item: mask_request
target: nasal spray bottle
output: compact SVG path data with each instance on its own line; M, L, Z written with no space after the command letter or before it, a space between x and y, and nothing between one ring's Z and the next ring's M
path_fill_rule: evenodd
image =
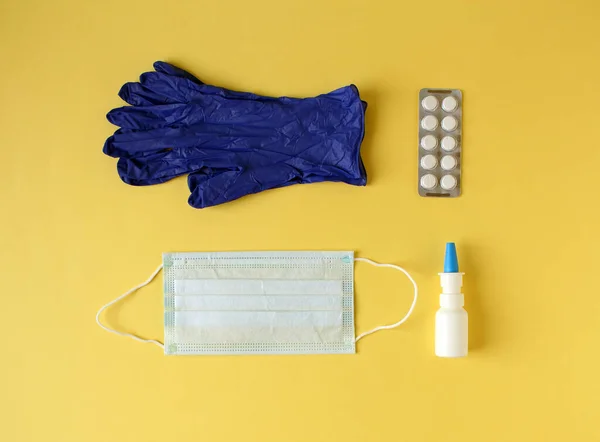
M447 243L445 255L444 272L439 274L441 279L442 292L440 296L440 308L436 314L435 337L435 354L440 357L463 357L468 355L468 315L464 308L464 296L461 292L463 273L459 272L455 243Z

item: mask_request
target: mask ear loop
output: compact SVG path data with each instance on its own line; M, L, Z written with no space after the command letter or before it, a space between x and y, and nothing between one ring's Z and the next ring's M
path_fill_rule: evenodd
M356 337L355 342L357 342L361 339L366 336L374 333L378 331L383 330L392 329L397 327L406 321L410 316L413 311L417 301L418 293L418 288L416 283L407 271L400 267L394 264L378 263L367 258L360 258L360 257L353 260L360 262L365 262L374 266L379 267L383 267L392 268L402 272L410 281L414 287L414 296L413 301L408 311L404 317L399 321L393 324L387 325L378 326L371 330L363 333Z
M117 298L113 300L101 307L98 311L96 315L96 322L100 327L109 332L122 336L129 337L137 341L147 343L152 343L164 349L164 345L158 341L149 339L149 340L141 338L132 334L118 331L110 328L104 325L100 321L100 316L103 311L112 305L118 302L132 293L145 286L149 284L156 276L160 272L163 267L162 263L151 275L147 280L131 289Z

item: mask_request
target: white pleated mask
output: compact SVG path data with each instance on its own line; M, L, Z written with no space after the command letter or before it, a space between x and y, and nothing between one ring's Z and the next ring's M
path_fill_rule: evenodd
M356 342L363 337L380 330L394 328L406 321L414 309L417 298L417 285L411 276L401 267L391 264L380 264L365 258L355 258L352 251L312 252L225 252L163 253L163 261L150 278L101 308L96 315L96 321L105 330L144 342L151 342L161 346L167 355L198 354L261 354L355 353ZM394 268L404 273L414 285L414 298L405 316L394 324L380 326L355 337L354 314L354 261L362 261L377 266ZM164 343L113 330L100 322L100 314L107 308L152 281L162 268L164 272Z

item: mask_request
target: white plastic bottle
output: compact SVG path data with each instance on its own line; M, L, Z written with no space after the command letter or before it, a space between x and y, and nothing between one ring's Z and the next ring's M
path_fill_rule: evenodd
M440 357L463 357L468 355L468 315L464 307L464 296L461 292L463 273L458 272L458 262L454 243L447 243L444 272L439 274L441 279L442 292L440 296L440 308L436 314L435 337L435 354Z

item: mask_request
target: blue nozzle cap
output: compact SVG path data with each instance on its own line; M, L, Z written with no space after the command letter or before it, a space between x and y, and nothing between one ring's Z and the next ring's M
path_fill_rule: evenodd
M444 265L444 273L458 273L459 269L457 256L455 243L450 242L446 244L446 247Z

